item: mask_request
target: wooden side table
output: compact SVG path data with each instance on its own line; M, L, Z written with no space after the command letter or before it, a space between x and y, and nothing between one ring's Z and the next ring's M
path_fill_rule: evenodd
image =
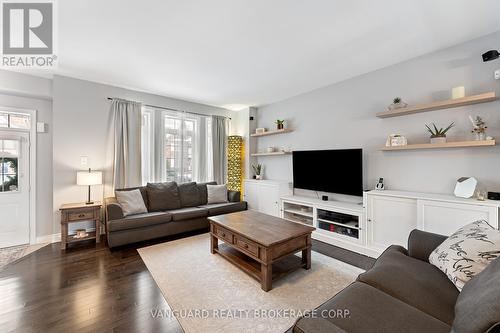
M67 244L91 239L95 239L96 243L100 243L100 215L102 204L99 202L95 202L88 205L84 203L68 204L62 205L60 209L61 213L61 249L66 250ZM79 222L93 220L95 223L95 232L88 232L88 236L84 237L78 238L73 235L68 235L68 225L71 223Z

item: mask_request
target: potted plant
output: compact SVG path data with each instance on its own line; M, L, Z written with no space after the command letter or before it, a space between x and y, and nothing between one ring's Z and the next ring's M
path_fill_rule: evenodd
M475 140L481 141L486 139L486 131L487 127L485 122L484 122L480 116L476 116L474 120L470 115L469 118L473 125L473 129L472 132L475 136Z
M258 180L262 180L262 174L263 168L262 164L258 163L259 164L252 164L252 168L255 174L255 178Z
M429 125L425 125L427 129L431 135L430 140L431 144L440 143L445 143L446 141L446 133L455 125L453 122L447 127L438 129L436 125L434 123L432 124L433 128L432 129Z
M395 97L393 100L393 103L390 105L389 105L388 109L392 111L393 110L404 108L408 106L408 104L402 101L403 100L399 97Z
M280 130L284 129L284 124L285 120L279 120L279 119L275 121L276 125L277 125L277 129Z

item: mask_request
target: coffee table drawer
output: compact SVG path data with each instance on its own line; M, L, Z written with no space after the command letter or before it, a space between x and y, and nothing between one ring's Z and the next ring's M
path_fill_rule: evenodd
M219 227L216 227L215 232L215 234L226 242L229 243L233 244L233 239L234 235L230 232L227 230L223 229Z
M259 249L258 245L249 240L238 235L235 235L235 246L239 249L250 254L251 254L257 258L259 257Z

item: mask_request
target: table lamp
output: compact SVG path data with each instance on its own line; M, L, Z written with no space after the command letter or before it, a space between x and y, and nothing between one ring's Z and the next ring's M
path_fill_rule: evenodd
M86 203L88 205L95 203L91 200L91 186L94 185L101 185L102 183L102 172L100 171L92 171L89 167L89 171L78 171L77 174L77 185L88 186L88 199Z

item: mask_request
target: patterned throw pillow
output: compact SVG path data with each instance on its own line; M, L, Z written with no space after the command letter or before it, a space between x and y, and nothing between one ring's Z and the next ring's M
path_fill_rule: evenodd
M483 270L491 261L500 256L500 232L492 227L485 220L480 220L467 225L459 229L449 237L430 254L429 258L429 262L444 272L460 291L466 283Z

